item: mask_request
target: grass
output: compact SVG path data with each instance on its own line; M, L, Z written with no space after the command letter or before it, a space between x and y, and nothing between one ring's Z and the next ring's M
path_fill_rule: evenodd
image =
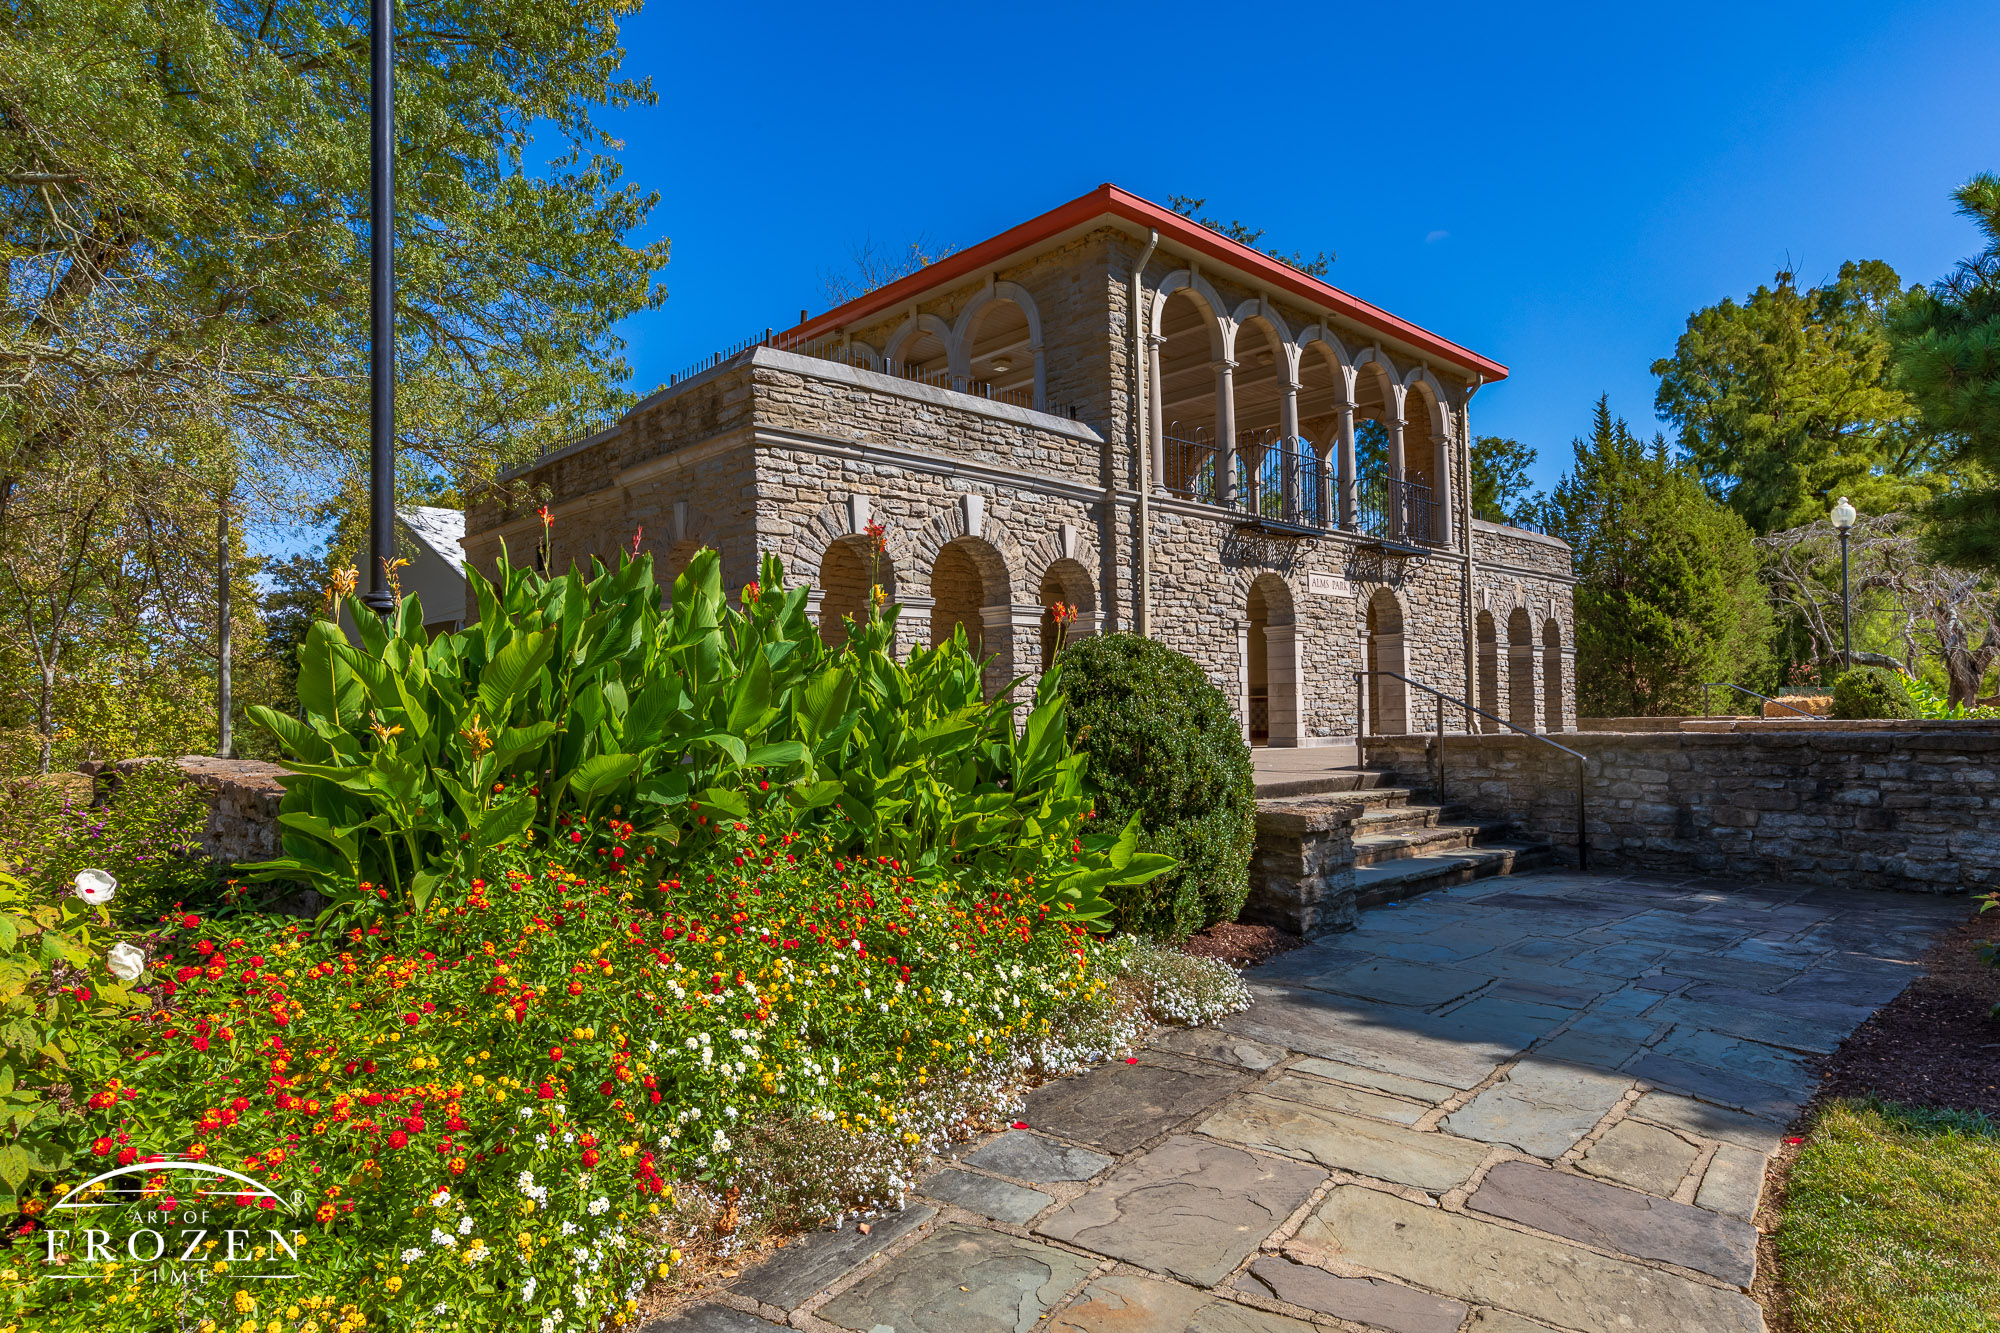
M2000 1329L2000 1124L1979 1114L1914 1108L1886 1102L1840 1100L1826 1106L1792 1167L1776 1244L1795 1333L1952 1333Z

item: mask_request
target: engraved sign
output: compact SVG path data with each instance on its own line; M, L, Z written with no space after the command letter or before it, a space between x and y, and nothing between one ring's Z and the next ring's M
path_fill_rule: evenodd
M1351 595L1347 581L1339 575L1331 573L1311 572L1308 576L1308 594L1315 595L1345 597Z

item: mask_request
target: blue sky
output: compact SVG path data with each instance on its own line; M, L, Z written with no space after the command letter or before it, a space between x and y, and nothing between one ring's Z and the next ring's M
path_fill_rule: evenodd
M1539 450L1538 482L1553 483L1600 392L1641 431L1654 429L1652 360L1669 352L1690 310L1766 281L1783 265L1816 282L1850 258L1883 258L1908 280L1932 280L1976 246L1973 227L1952 214L1948 191L1976 171L2000 169L2000 5L1976 4L1573 6L1241 6L655 5L626 25L627 70L653 78L659 105L609 117L631 179L662 194L648 233L673 238L666 306L626 322L635 387L644 390L716 347L827 306L822 280L865 238L895 249L915 237L968 245L1108 180L1151 198L1207 196L1209 213L1265 228L1269 246L1338 252L1334 283L1509 364L1513 377L1474 400L1474 431L1515 435Z

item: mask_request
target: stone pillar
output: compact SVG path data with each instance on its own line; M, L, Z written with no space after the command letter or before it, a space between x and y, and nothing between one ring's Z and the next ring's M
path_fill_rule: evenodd
M1217 405L1216 409L1217 451L1217 502L1224 505L1235 505L1240 485L1240 468L1236 450L1236 419L1233 389L1233 372L1238 363L1228 358L1215 362Z
M980 608L985 653L989 659L983 681L988 698L994 696L1018 675L1027 677L1015 697L1029 700L1040 674L1040 634L1043 608L1038 604L1005 603Z
M1453 444L1448 436L1440 438L1435 446L1437 457L1433 470L1435 479L1433 491L1434 513L1433 530L1435 539L1445 550L1454 547L1454 527L1453 498L1455 491L1452 461Z
M901 608L897 626L894 649L901 656L906 658L912 651L930 646L929 640L931 616L937 601L930 595L901 595L896 599Z
M1047 411L1044 348L1039 342L1030 346L1033 368L1032 406L1039 411Z
M1358 529L1358 481L1357 474L1354 411L1350 404L1339 407L1338 439L1336 444L1337 462L1338 524L1343 529L1351 531Z
M1297 405L1298 385L1288 381L1281 386L1280 416L1281 480L1283 491L1281 514L1288 521L1301 521L1312 507L1313 497L1301 493L1299 424Z
M1300 744L1301 722L1307 710L1303 698L1303 673L1299 671L1296 624L1265 625L1267 701L1269 720L1269 746L1296 746Z

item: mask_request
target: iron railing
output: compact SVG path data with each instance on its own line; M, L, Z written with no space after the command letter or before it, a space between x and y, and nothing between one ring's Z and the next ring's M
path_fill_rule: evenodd
M1820 715L1811 713L1732 682L1703 683L1704 697L1704 716L1715 716L1712 711L1710 695L1711 688L1726 688L1754 697L1767 704L1773 704L1811 720L1831 720Z
M1217 506L1258 520L1294 527L1324 529L1333 526L1329 469L1309 441L1272 432L1241 432L1234 452L1224 455L1208 431L1172 422L1164 436L1165 467L1162 482L1169 493L1183 499Z
M1446 795L1445 754L1445 711L1448 704L1464 709L1469 716L1474 714L1500 724L1511 731L1571 756L1576 766L1577 851L1579 871L1589 869L1586 806L1587 758L1582 753L1551 740L1547 736L1519 726L1462 700L1396 672L1379 670L1358 670L1354 672L1357 691L1356 761L1365 764L1364 740L1368 734L1368 696L1366 678L1379 677L1393 679L1432 695L1437 699L1436 753L1437 757L1436 788L1439 804L1444 804Z
M1362 477L1359 489L1357 526L1361 532L1389 541L1441 547L1444 543L1438 505L1429 486L1379 473L1371 473Z

